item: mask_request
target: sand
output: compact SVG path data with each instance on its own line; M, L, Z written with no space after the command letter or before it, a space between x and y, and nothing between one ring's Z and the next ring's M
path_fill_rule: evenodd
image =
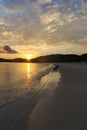
M61 74L61 79L58 85L60 87L56 88L56 89L54 93L46 98L43 99L38 102L31 115L29 119L29 130L82 130L87 129L87 66L83 64L79 65L80 64L60 64L60 70L59 70Z
M65 64L59 64L60 68L56 71L53 71L48 74L41 79L37 86L37 89L30 92L10 103L1 108L0 109L0 130L66 130L82 130L87 129L87 79L87 64L82 63L78 64L74 63L71 64L67 63Z

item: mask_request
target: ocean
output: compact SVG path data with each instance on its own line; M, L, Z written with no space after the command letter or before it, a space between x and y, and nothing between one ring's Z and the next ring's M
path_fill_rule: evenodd
M51 64L46 63L48 64L38 63L40 64L28 63L0 63L0 106L1 106L10 102L22 95L28 92L37 88L42 85L37 85L41 80L41 83L39 84L43 84L46 83L48 79L47 75L45 78L44 76L48 74L48 73L52 71L53 67L53 64L49 63ZM56 80L56 75L51 76L49 73L49 76L51 81L53 76ZM44 77L43 80L42 81L42 77ZM54 82L55 82L54 78L53 78Z

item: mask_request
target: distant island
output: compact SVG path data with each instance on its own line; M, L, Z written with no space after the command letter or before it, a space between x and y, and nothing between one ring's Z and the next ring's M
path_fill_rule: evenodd
M42 56L34 58L29 60L22 58L8 59L0 58L0 62L23 62L28 63L26 62L35 63L42 63L57 62L87 62L87 54L78 55L74 54L52 54L50 55Z

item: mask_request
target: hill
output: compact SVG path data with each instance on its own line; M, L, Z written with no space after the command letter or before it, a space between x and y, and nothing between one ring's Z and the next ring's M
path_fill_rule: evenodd
M42 56L35 58L31 59L30 62L44 63L45 62L87 62L87 54L78 55L72 54L62 55L64 54L55 54L57 55L53 54L52 55Z
M52 54L50 55L42 56L35 58L34 58L30 60L25 59L21 58L10 59L6 59L0 58L0 62L23 62L28 63L26 62L36 63L40 63L55 62L87 62L87 54L78 55L74 54L65 54L67 55L61 54Z

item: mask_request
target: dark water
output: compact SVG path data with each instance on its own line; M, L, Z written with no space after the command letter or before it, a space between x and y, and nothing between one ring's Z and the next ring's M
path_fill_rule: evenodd
M41 77L42 76L46 75L52 68L53 65L51 64L38 64L22 63L0 63L0 105L2 105L8 102L25 93L28 91L29 91L35 87L36 87L36 85L38 81Z

